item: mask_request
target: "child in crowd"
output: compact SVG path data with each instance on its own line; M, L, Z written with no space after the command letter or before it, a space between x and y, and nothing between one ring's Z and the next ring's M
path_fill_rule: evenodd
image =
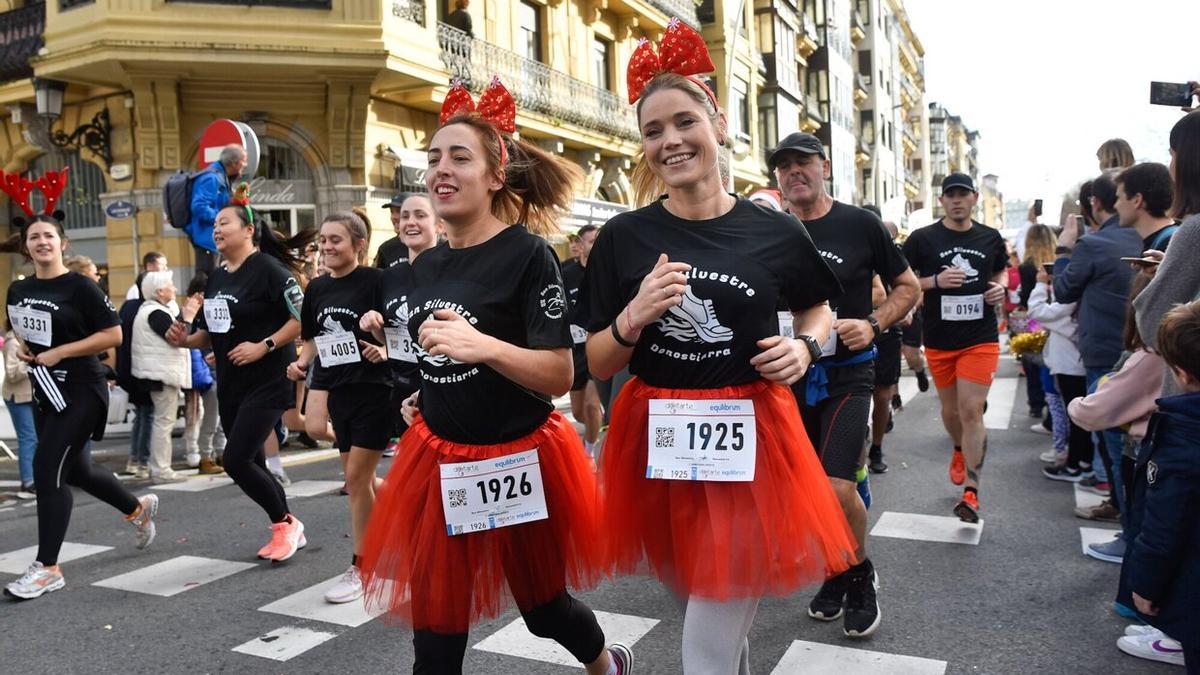
M1127 533L1129 543L1122 570L1118 602L1135 606L1140 617L1156 630L1143 627L1130 628L1139 634L1119 638L1117 647L1130 654L1173 663L1185 662L1188 674L1200 674L1200 591L1200 503L1200 409L1200 300L1177 306L1163 317L1157 336L1158 349L1182 393L1158 399L1158 410L1152 417L1137 458Z

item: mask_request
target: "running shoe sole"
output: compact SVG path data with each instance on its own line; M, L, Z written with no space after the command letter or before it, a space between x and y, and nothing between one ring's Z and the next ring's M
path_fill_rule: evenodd
M1123 557L1109 555L1095 551L1090 545L1086 551L1086 555L1098 560L1119 565L1123 563Z
M157 535L155 520L159 506L159 498L154 494L146 495L146 502L142 504L144 512L143 515L148 517L148 521L147 528L149 533L144 543L138 543L135 547L139 550L144 550L154 541Z
M302 532L300 539L298 543L297 550L303 549L307 546L307 542L306 538ZM269 556L261 554L261 550L257 557L263 560L269 559Z
M965 501L961 501L954 507L954 513L964 522L972 524L975 524L979 522L979 516L977 511L967 503Z
M361 586L354 594L339 596L335 596L325 595L324 598L329 604L343 604L357 600L363 597L364 591Z
M1042 470L1042 473L1044 477L1050 480L1073 483L1078 483L1082 478L1082 473L1077 473L1073 474L1065 472L1057 472L1048 467Z
M47 593L56 591L65 587L65 578L61 578L42 587L36 592L29 594L20 594L6 587L3 592L8 597L19 600L28 600L35 599Z
M846 637L858 639L869 637L877 630L881 623L882 618L882 614L879 608L878 602L876 599L876 615L875 619L871 625L862 631L847 630L843 630ZM877 594L879 586L878 574L877 571L873 573L872 585Z
M810 607L807 611L809 617L820 621L824 621L828 622L836 620L840 618L844 615L844 607L839 608L838 613L831 615L826 615L820 612L814 612Z

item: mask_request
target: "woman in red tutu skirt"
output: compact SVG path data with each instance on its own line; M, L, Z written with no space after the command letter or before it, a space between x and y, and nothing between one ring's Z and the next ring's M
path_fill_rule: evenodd
M645 43L635 52L628 79L637 108L644 156L634 173L636 198L649 206L613 217L601 230L589 260L585 285L590 310L588 360L593 375L605 379L627 365L634 376L614 403L601 461L605 539L619 574L648 570L687 602L683 635L683 672L726 675L749 670L747 637L760 597L785 595L847 568L856 545L835 496L805 432L789 385L804 374L830 331L832 317L826 301L841 294L841 287L798 220L726 193L718 159L728 133L725 117L708 88L692 76L712 69L702 38L675 21L664 34L661 58Z
M556 257L541 235L551 230L556 213L568 207L582 173L573 165L509 136L514 130L515 107L507 91L495 79L479 102L479 112L461 84L452 88L443 107L441 125L430 142L426 184L449 241L423 253L412 265L412 285L404 308L390 307L380 311L404 311L421 370L420 410L405 436L367 527L361 560L368 607L385 609L414 628L415 673L461 673L470 624L500 614L511 596L532 633L556 640L582 663L591 675L628 675L633 657L624 645L609 645L591 610L565 590L592 585L608 570L600 538L598 486L577 433L554 409L550 399L569 390L573 377L567 305Z

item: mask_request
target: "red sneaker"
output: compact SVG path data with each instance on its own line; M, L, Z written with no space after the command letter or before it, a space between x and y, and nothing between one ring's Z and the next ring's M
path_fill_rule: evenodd
M965 490L962 499L953 511L962 521L973 524L979 522L979 517L980 507L977 493L969 490Z
M954 449L949 470L949 477L952 483L956 485L962 485L965 480L965 460L962 451Z

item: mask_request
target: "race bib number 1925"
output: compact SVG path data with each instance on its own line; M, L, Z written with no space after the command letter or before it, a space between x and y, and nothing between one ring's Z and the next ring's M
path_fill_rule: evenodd
M647 479L740 482L753 481L755 473L756 445L756 424L752 400L717 399L711 400L668 399L651 399L649 405Z

